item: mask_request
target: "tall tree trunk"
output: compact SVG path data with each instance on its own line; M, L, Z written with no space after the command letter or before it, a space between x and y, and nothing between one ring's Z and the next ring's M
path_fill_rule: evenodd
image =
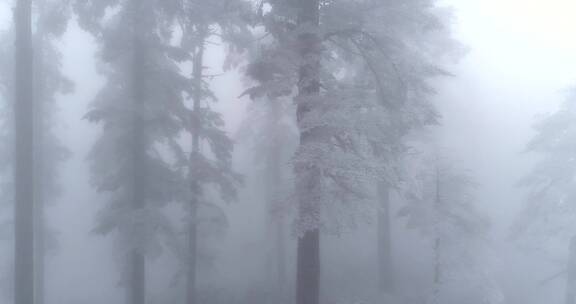
M441 241L439 237L436 237L434 241L434 293L434 297L437 301L440 295L441 287L441 265L440 261L441 253L440 255L441 247Z
M144 126L145 127L142 115L145 110L145 78L146 73L145 68L146 62L144 36L143 29L145 14L140 0L132 0L132 50L131 66L132 72L131 76L132 116L132 137L133 135L132 152L133 161L132 166L132 211L136 216L142 212L145 207L146 203L145 191L146 187L146 149L147 149ZM132 249L128 256L129 262L129 304L146 304L146 266L145 255L142 246L138 246Z
M566 289L566 293L565 304L576 304L576 236L571 239L570 243L569 252L569 256L566 274L567 274Z
M196 304L197 300L197 288L196 284L197 278L197 229L198 231L197 222L197 201L196 197L191 199L190 211L189 215L190 217L188 225L188 254L186 278L186 304Z
M41 126L42 122L40 118L42 107L40 104L40 98L37 98L36 111L39 117L36 121L37 126L36 131L36 136L35 159L36 163L35 182L35 191L34 198L35 202L34 219L34 304L44 304L44 285L45 269L44 264L46 256L45 234L46 230L44 206L45 202L44 195L44 177L45 179L43 152L43 142ZM37 96L41 96L39 93Z
M48 127L44 114L44 100L47 96L44 85L44 62L43 58L44 36L42 28L37 28L35 36L35 87L35 123L34 130L35 144L34 153L35 163L34 186L35 213L34 226L34 235L35 239L34 250L35 275L34 298L35 304L44 304L45 282L45 235L46 231L45 222L45 188L44 184L47 177L45 170L45 139L44 128ZM44 1L37 1L37 6L40 13L42 13ZM43 24L43 22L38 22L38 24Z
M298 37L301 61L299 74L298 93L301 100L297 104L297 118L299 127L306 114L311 110L313 97L318 96L320 92L320 64L321 42L317 32L320 20L320 0L298 0L298 25L304 30ZM318 304L320 292L320 238L318 227L305 230L298 240L297 249L296 304ZM311 168L296 168L296 178L306 178L306 189L297 189L301 192L299 196L299 215L300 219L315 218L319 220L320 208L316 203L310 200L309 194L317 189L321 178L319 172L310 172ZM300 131L300 145L305 146L310 144L319 139L311 131Z
M188 225L188 253L186 283L186 304L197 304L197 291L198 237L197 214L201 191L200 185L191 174L190 181L191 191L192 195L190 203L190 217ZM201 104L203 96L202 92L204 55L205 49L204 43L206 38L205 36L207 29L200 29L198 38L199 44L194 55L193 70L194 91L193 96L193 111L196 116L194 120L195 123L192 135L192 151L190 157L190 170L193 171L194 159L200 157L200 131L202 127L200 120Z
M306 231L298 240L297 263L297 304L319 304L320 273L320 264L319 241L319 231L316 227L316 229Z
M276 250L277 254L276 259L277 283L277 292L280 298L280 303L287 303L286 286L286 244L285 227L283 219L278 219L276 227Z
M433 295L436 302L438 301L441 292L442 276L441 251L441 240L439 228L440 220L439 216L441 203L441 176L439 168L437 164L436 171L436 180L435 191L436 195L434 205L436 213L435 226L435 233L436 235L434 241L434 295Z
M40 193L36 197L37 200L35 214L35 247L34 251L35 257L35 267L34 304L43 304L45 297L45 260L46 256L45 251L45 229L44 200Z
M378 248L379 270L379 286L380 292L392 294L394 291L394 274L392 256L391 226L390 209L390 191L389 186L382 182L380 182L378 186L378 192L380 200L380 207L378 210L378 229L377 233L378 237Z
M15 87L14 94L15 148L15 164L14 173L15 195L14 201L15 237L15 274L14 281L15 295L14 300L16 304L33 304L34 298L34 193L34 98L33 56L32 35L31 0L18 0L14 11L15 33L15 61L14 74Z

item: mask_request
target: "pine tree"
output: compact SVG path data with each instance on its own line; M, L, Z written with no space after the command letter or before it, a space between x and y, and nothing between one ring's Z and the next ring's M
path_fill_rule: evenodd
M295 199L298 211L294 230L299 235L297 261L297 303L317 303L319 299L320 257L320 230L335 233L354 227L360 219L369 213L369 185L382 171L371 154L369 146L370 139L375 133L375 113L380 111L380 105L367 97L366 88L351 80L350 57L343 56L336 51L324 52L326 33L330 32L329 19L335 13L331 9L341 4L336 1L322 4L318 1L305 1L290 3L279 1L269 1L270 11L262 14L262 21L273 41L262 46L258 58L248 67L248 75L260 83L246 91L252 98L291 96L293 92L297 92L295 99L300 141L293 163L295 175ZM345 72L345 77L335 76L339 72ZM321 23L320 14L326 19L326 23ZM323 59L331 63L322 66Z
M58 1L38 0L33 7L33 15L35 15L33 38L34 50L34 93L36 97L34 107L35 120L34 139L34 151L35 165L34 186L35 210L34 214L35 238L34 250L35 270L35 303L42 303L43 295L44 259L47 252L54 250L56 241L53 233L46 223L44 212L44 207L54 200L60 193L60 185L58 179L58 167L67 157L68 152L52 131L55 126L54 115L56 111L55 99L56 95L69 93L72 88L72 83L61 74L61 58L55 43L65 30L68 18L68 1ZM14 133L12 111L3 108L2 122L4 126L1 136L2 140L0 157L2 161L0 172L2 179L1 189L6 208L13 204L13 183L8 181L7 177L13 168L13 149L12 140ZM7 106L14 85L13 76L8 73L1 73L0 82L3 107ZM12 63L6 62L14 51L13 44L5 43L2 50L3 67ZM2 40L12 39L14 33L13 28L9 28ZM4 228L12 224L12 218L2 218ZM12 275L11 271L3 271L2 276ZM7 67L1 71L10 71Z
M566 303L574 303L576 299L576 277L574 253L574 243L573 222L576 214L573 202L576 193L574 189L574 177L576 170L574 155L576 135L573 121L576 117L576 89L570 89L565 100L557 111L542 119L535 127L536 133L528 145L527 150L538 155L538 160L530 173L520 181L520 185L527 189L524 208L513 228L513 236L529 243L536 243L539 248L543 244L555 245L559 242L569 249L566 264Z
M429 240L432 254L432 274L431 291L427 297L427 303L503 303L503 298L500 289L496 286L491 268L492 264L491 255L488 249L487 237L489 224L484 215L479 212L474 200L474 184L469 175L458 170L449 161L444 159L423 157L421 160L411 159L419 172L407 196L408 201L400 211L400 215L407 217L408 226L419 231Z
M320 2L316 0L299 2L296 25L303 30L297 37L297 46L301 61L299 65L298 93L299 101L296 109L298 125L300 132L300 147L312 146L316 141L320 141L324 138L318 130L310 129L306 130L304 126L303 121L312 109L313 98L320 96L320 75L321 41L316 30L320 24ZM320 288L320 246L319 227L312 226L304 229L298 240L297 251L297 265L296 304L319 304ZM321 211L319 206L314 201L315 192L322 182L320 178L322 173L319 169L295 165L297 179L298 203L298 216L300 221L305 223L318 217Z
M370 135L370 143L374 154L384 168L384 174L379 177L377 183L377 197L378 203L377 220L379 263L378 267L380 292L390 294L394 293L394 274L392 256L392 230L391 197L401 188L402 180L407 178L401 168L400 160L409 150L405 142L409 135L437 122L439 117L431 100L435 93L429 82L433 79L447 74L440 66L442 62L441 57L453 54L455 48L443 12L436 7L432 1L389 1L385 4L378 1L363 1L359 3L343 3L334 8L334 15L327 38L343 56L355 57L354 81L369 93L365 97L383 105L377 113L381 119L373 119L379 124L372 130L378 130L379 134ZM405 18L396 18L399 14Z
M180 161L188 164L187 180L190 188L187 208L189 215L187 220L185 265L186 271L186 303L193 304L198 303L197 278L198 267L200 206L218 207L206 193L207 187L215 186L223 200L230 201L236 197L236 190L241 180L240 176L231 169L231 162L233 143L223 129L224 122L220 114L211 109L210 103L218 100L211 90L205 65L206 46L210 39L217 35L221 37L221 41L227 44L230 52L240 52L245 46L246 41L250 36L248 29L248 3L241 0L220 0L207 2L199 0L182 0L183 9L179 17L179 23L182 31L181 48L188 53L192 64L192 74L190 78L191 92L188 97L192 102L192 108L185 111L187 116L183 121L184 127L190 136L192 148L187 157L184 151L180 151Z
M125 267L123 282L127 290L127 302L133 304L144 304L146 300L146 257L153 257L159 254L162 247L162 235L170 236L172 231L171 224L161 211L161 207L169 202L182 200L184 182L178 169L162 152L171 147L177 146L177 139L183 128L182 123L185 113L182 103L183 92L191 91L186 79L180 72L181 52L171 44L173 26L179 7L175 1L135 0L121 2L96 0L92 1L77 1L75 7L81 25L95 36L100 47L99 59L104 66L103 71L107 77L107 83L95 100L86 118L103 126L102 133L90 155L92 167L93 182L97 189L110 194L110 200L100 214L96 231L104 235L117 230L119 248Z
M401 138L415 128L435 122L437 115L428 100L433 92L428 80L446 73L432 64L434 55L443 54L444 49L452 42L439 20L434 4L430 1L366 1L265 1L267 5L262 4L262 23L268 33L270 42L261 47L260 55L249 67L248 74L260 83L246 91L254 98L298 95L295 99L300 133L300 146L294 160L296 185L295 191L300 210L296 226L299 238L299 266L302 271L297 280L300 287L298 303L314 303L318 302L319 230L337 234L357 226L360 221L372 215L376 206L371 185L377 180L384 188L379 192L386 193L396 187L399 179L397 158L404 150Z

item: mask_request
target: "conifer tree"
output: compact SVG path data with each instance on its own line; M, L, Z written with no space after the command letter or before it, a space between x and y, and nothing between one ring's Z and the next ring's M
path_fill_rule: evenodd
M190 138L190 151L187 156L183 149L180 153L180 162L187 163L187 181L189 185L189 194L185 206L189 215L187 219L185 264L186 272L186 303L193 304L198 303L197 284L199 241L200 206L219 209L218 205L207 194L207 187L216 187L223 201L232 201L236 196L236 190L241 180L240 176L232 170L231 163L233 144L224 130L224 122L220 114L211 108L211 104L218 99L210 87L210 76L206 73L205 56L210 39L218 35L231 53L242 51L250 37L249 29L249 4L242 0L217 0L208 2L199 0L182 0L182 9L178 18L183 35L180 43L192 66L190 78L191 89L188 98L192 103L191 107L182 106L186 109L183 125Z
M34 2L32 13L34 17L33 43L34 47L34 92L35 96L34 109L34 157L35 161L34 190L35 207L34 216L34 229L35 239L34 243L35 281L35 303L42 303L43 295L44 260L47 253L54 250L56 243L55 235L49 226L45 218L45 207L55 200L59 196L62 186L59 182L58 176L59 166L68 157L68 152L54 133L56 125L55 116L57 111L56 98L57 94L68 94L74 85L62 74L61 67L62 59L56 44L66 29L69 16L69 5L68 1L39 0ZM5 204L4 208L10 208L14 201L10 196L14 193L14 185L7 177L13 168L13 144L12 140L14 136L13 117L8 105L12 99L11 93L14 88L13 74L7 73L0 73L0 94L2 102L3 114L1 118L3 126L2 139L0 146L0 156L1 160L0 173L2 177L1 189ZM3 42L0 62L2 72L11 70L6 66L11 65L10 56L14 51L13 44ZM12 39L14 33L12 28L8 28L2 40ZM12 225L12 217L2 218L4 228ZM2 276L9 276L12 272L3 271Z
M409 228L416 229L429 240L431 255L431 271L432 275L430 290L426 296L426 302L431 303L503 303L503 296L496 284L492 270L493 259L487 239L489 231L489 223L484 214L479 211L474 197L475 185L469 174L458 170L449 160L424 156L419 159L412 157L413 166L417 172L413 172L415 177L406 198L407 202L400 210L399 214L406 217Z
M566 273L566 290L565 303L572 303L576 302L576 276L574 254L575 245L574 241L573 224L576 213L572 202L576 196L574 189L574 177L576 173L576 169L574 156L576 135L574 121L576 117L576 90L572 88L567 92L565 100L557 111L550 114L538 122L535 127L536 133L528 145L527 151L535 153L539 157L533 169L520 181L520 185L526 189L525 206L516 221L512 231L513 236L524 243L535 244L540 248L561 246L569 248L565 263L566 267L562 273Z
M263 97L294 96L300 139L300 144L293 161L295 173L295 200L299 210L295 227L299 236L297 294L297 304L317 304L319 296L319 230L331 233L339 233L355 227L364 219L371 216L376 206L371 185L377 181L386 188L396 187L399 177L396 159L403 150L401 139L412 128L433 123L438 117L428 99L432 91L428 80L446 73L434 65L431 54L446 47L445 42L450 40L449 36L426 46L437 33L444 33L432 1L296 1L288 2L271 0L262 2L262 24L270 37L248 69L248 74L260 83L246 91L254 98ZM397 18L406 15L410 18Z
M96 0L92 1L76 1L75 6L80 25L94 35L99 45L99 58L103 73L107 78L106 84L93 102L85 118L102 126L102 133L90 155L93 183L98 190L108 193L110 198L100 213L96 232L104 234L117 231L119 253L123 263L123 283L127 291L127 304L146 304L146 258L157 256L162 248L163 235L172 235L171 223L161 211L161 207L170 202L182 199L184 182L178 169L161 151L177 145L177 138L182 131L182 122L186 113L182 101L182 94L191 90L186 78L180 73L181 52L171 44L173 26L179 7L175 1L143 0L116 1L111 0Z

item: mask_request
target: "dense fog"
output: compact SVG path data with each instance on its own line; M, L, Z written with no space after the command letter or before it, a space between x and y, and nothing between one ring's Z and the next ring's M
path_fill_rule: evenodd
M532 1L510 0L0 0L0 304L271 304L505 304L576 303L576 39L575 3L570 0Z

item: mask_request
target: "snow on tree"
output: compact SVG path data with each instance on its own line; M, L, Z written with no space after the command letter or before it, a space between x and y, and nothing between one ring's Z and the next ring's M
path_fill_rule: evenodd
M372 185L377 179L388 185L395 185L399 179L395 159L402 147L400 143L403 135L416 126L429 124L436 120L436 113L428 101L432 91L429 79L446 74L432 63L435 55L443 54L451 42L434 3L430 1L289 1L262 1L260 19L267 36L259 51L260 55L249 66L247 74L260 83L245 92L253 98L293 96L298 109L297 117L300 134L300 145L293 161L296 174L295 200L300 209L295 228L303 243L307 238L306 234L317 229L332 233L340 233L352 228L373 215L375 206Z
M549 258L556 260L565 260L566 267L561 273L566 273L566 303L574 303L576 299L576 270L574 266L576 262L574 254L576 250L574 244L574 220L576 216L576 205L572 202L576 196L574 189L576 172L576 159L574 155L576 148L576 125L574 121L576 117L576 89L572 88L568 92L565 100L557 111L540 120L535 127L536 133L528 145L527 151L536 154L538 158L531 172L520 181L520 186L526 189L525 205L523 209L512 228L512 235L518 241L524 245L544 253Z
M394 163L398 151L402 151L401 142L403 136L415 128L436 122L438 115L429 101L434 92L429 82L434 77L448 74L436 66L432 58L438 55L445 55L455 46L444 24L443 10L437 9L431 1L389 1L385 3L374 1L328 1L320 3L321 20L319 29L300 29L296 23L298 7L293 4L276 1L268 1L270 10L262 15L262 23L268 32L263 40L271 42L261 44L258 57L249 66L247 74L260 83L245 92L255 98L266 96L293 96L298 78L298 35L305 31L313 31L321 36L322 46L321 98L313 101L318 104L318 110L311 111L302 123L304 131L320 127L330 128L330 132L347 138L341 142L325 143L330 147L338 147L326 155L341 153L341 157L352 157L358 166L346 169L338 167L347 166L345 161L334 161L333 170L356 170L362 174L351 174L347 182L339 173L327 179L339 180L332 187L331 198L321 199L331 203L331 210L340 201L345 209L359 207L358 204L345 204L352 198L366 201L366 191L359 191L367 177L378 171L378 178L389 179L389 184L396 184L398 179ZM345 212L341 209L331 221L311 221L333 232L354 224L355 220L345 214L359 214L355 212ZM369 156L375 150L380 158L390 157L390 161L377 161ZM302 157L311 156L312 151L302 152ZM377 163L384 163L387 168L383 168ZM320 153L320 147L315 147L316 152Z
M406 188L405 196L408 202L399 210L399 215L405 217L409 228L418 230L431 244L433 270L430 291L426 300L430 303L468 303L489 304L504 303L504 298L496 283L493 271L495 260L488 241L489 223L485 216L479 212L474 199L475 184L467 173L458 169L449 160L422 156L418 159L411 158L412 166L409 170L416 171L415 177Z
M575 205L571 203L576 196L573 185L576 172L576 160L572 155L576 148L576 125L573 120L576 116L576 90L572 88L567 95L566 100L556 112L547 116L535 125L536 133L527 147L527 151L535 153L539 157L533 169L519 184L527 189L526 205L514 228L514 234L538 238L538 242L559 238L567 242L573 235L568 227L573 227L572 223L576 214Z
M392 222L390 195L394 192L398 192L403 179L407 178L400 165L401 158L409 152L406 142L409 135L431 125L438 123L439 116L431 100L436 93L430 81L449 74L441 67L449 58L457 57L460 47L452 38L448 23L450 15L447 10L437 7L433 1L360 1L356 2L345 2L332 6L326 22L329 29L325 35L328 42L341 57L350 58L354 66L349 68L349 78L362 86L374 103L384 105L377 111L373 111L375 127L371 128L370 141L374 155L386 169L383 175L377 177L377 208L380 291L387 293L394 293L394 274L392 257L393 251L391 231Z

